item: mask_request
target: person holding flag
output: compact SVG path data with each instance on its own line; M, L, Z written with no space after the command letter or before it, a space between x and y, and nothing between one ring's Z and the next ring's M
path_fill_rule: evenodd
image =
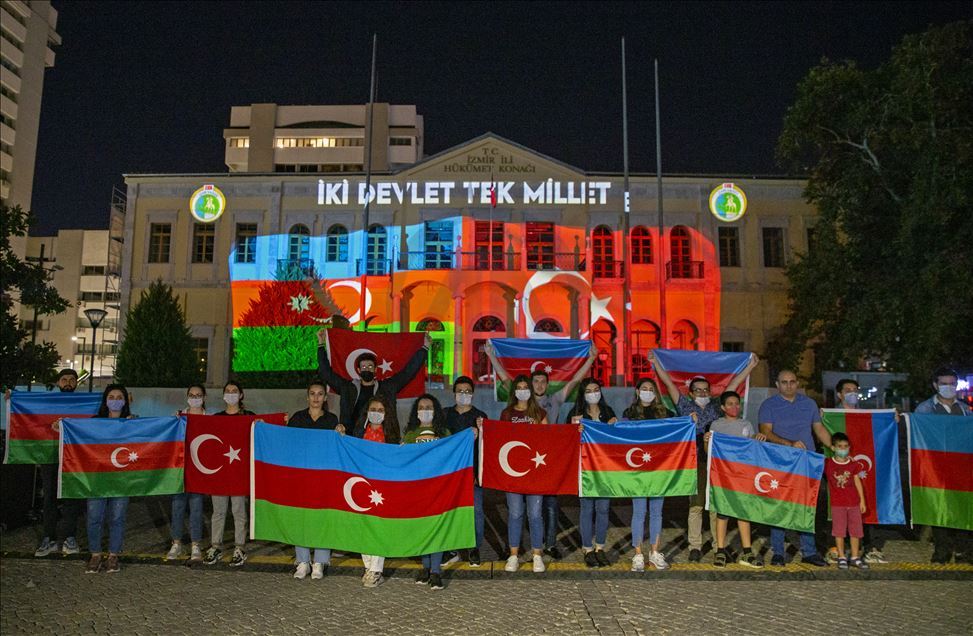
M474 475L479 476L479 440L478 431L480 426L487 417L486 413L473 405L474 383L473 379L467 376L460 376L453 382L453 389L455 404L444 409L446 426L452 435L468 428L474 428L477 432L477 440L474 449ZM485 520L483 508L483 489L479 483L474 482L474 521L476 546L468 552L468 561L471 567L479 567L481 563L479 548L483 541Z
M678 415L691 417L696 425L697 445L697 453L701 466L705 461L705 453L702 437L708 430L711 423L723 415L719 403L712 400L710 382L705 377L699 376L690 380L688 386L688 395L684 395L678 390L669 373L658 361L654 352L650 352L648 357L656 374L665 387ZM699 562L702 555L702 527L705 487L705 471L698 471L699 485L697 495L690 496L687 530L690 551L689 562ZM724 391L736 392L759 363L759 358L753 353L748 364L730 380ZM716 535L714 530L711 526L711 534Z
M189 526L191 543L190 562L198 562L202 560L201 544L203 531L203 494L183 492L172 496L170 529L172 540L172 544L165 558L170 561L178 559L182 553L183 526L187 502L189 507ZM181 416L192 414L205 415L205 400L206 392L205 387L200 384L191 384L187 390L187 408L176 413Z

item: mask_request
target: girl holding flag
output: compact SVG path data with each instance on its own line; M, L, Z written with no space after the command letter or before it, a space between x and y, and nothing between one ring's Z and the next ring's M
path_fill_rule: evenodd
M198 562L202 560L201 544L203 531L203 494L183 492L172 496L171 507L171 519L170 528L172 540L172 545L165 558L170 561L178 559L182 553L183 522L184 522L187 503L189 507L189 527L191 543L190 562ZM180 416L193 414L198 415L206 415L205 404L206 389L200 384L191 384L187 390L187 408L176 413Z

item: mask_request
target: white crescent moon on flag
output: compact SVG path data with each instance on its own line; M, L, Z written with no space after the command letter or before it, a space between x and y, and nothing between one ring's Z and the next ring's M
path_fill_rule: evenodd
M209 440L215 440L222 444L222 440L215 435L211 434L203 434L194 438L190 445L190 453L192 462L198 471L204 474L213 474L219 471L223 466L221 465L215 469L211 469L203 465L198 456L198 450L202 443Z
M633 462L632 457L633 453L638 452L644 452L644 450L638 447L632 447L626 454L626 463L630 466L634 468L639 468L642 466Z
M530 450L529 446L525 443L520 441L510 441L503 445L500 450L498 456L498 460L502 470L507 474L513 477L521 477L527 474L530 471L514 471L509 463L508 455L514 448L523 447Z
M531 373L533 373L538 365L542 365L546 364L542 361L534 361L536 362L532 363L530 369Z
M763 489L760 484L760 480L762 476L773 477L769 472L762 471L757 474L754 479L754 486L757 491L761 493L768 493L770 489Z
M354 486L359 483L369 483L367 480L359 476L358 476L348 478L343 487L343 494L346 504L353 510L359 512L365 512L371 509L371 507L362 507L354 502L351 491Z
M559 336L547 333L535 333L534 329L536 324L531 313L530 306L531 295L534 290L549 283L557 276L569 276L579 278L590 290L590 284L580 273L573 271L536 271L528 280L522 292L522 309L525 319L525 325L527 336L533 339L562 339L566 336Z
M352 280L340 280L327 285L329 290L339 287L347 287L357 292L361 296L362 290L360 281ZM372 295L366 286L364 293L365 309L366 314L370 311L372 303ZM356 324L362 320L360 302L359 307L348 319L350 324Z
M857 461L862 461L867 462L868 466L867 471L871 472L873 467L873 463L871 459L867 455L863 454L859 454L851 458L852 460Z
M117 457L120 452L127 451L131 451L126 447L122 446L115 449L111 452L110 460L113 465L118 468L122 468L127 467L128 463L123 464L119 463Z
M345 369L352 380L361 379L355 368L355 362L359 355L363 353L370 353L376 356L375 352L367 348L358 348L349 353L345 361Z

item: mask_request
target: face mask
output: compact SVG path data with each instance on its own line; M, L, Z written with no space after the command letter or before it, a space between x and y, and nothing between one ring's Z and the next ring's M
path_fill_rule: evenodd
M848 456L850 451L848 450L850 449L835 449L834 452L835 456L840 458L844 458Z
M108 399L106 402L108 408L110 412L121 412L125 404L125 399Z
M954 385L938 385L938 394L943 398L948 400L956 398L957 390Z
M710 403L711 398L707 396L700 397L696 397L695 402L699 407L704 408Z
M60 391L63 392L75 392L75 387L74 387L70 385L66 385L68 386L60 387Z
M223 398L224 401L227 405L234 406L238 404L240 400L240 394L236 393L224 393Z
M417 411L419 422L425 424L432 423L434 416L434 410L423 409Z
M371 382L375 379L375 375L374 371L368 370L363 370L359 372L360 379L365 382Z
M655 397L655 392L648 390L642 390L638 392L640 401L646 404L650 404L654 401Z
M598 404L601 399L601 392L594 392L590 393L585 393L584 397L586 402L590 405Z
M515 396L518 400L522 401L526 401L530 398L531 394L531 390L527 389L516 389L515 392Z
M384 420L385 414L381 412L375 411L368 411L367 416L369 423L374 424L381 424Z
M741 408L738 404L733 406L724 406L723 409L725 413L729 416L734 418L738 417L741 411Z
M844 401L847 405L852 406L856 406L859 401L859 395L856 393L849 393L844 396Z
M472 404L473 399L473 395L466 393L456 393L455 397L457 405L464 406L468 406Z
M194 408L200 408L203 404L204 398L189 397L187 400L189 407Z

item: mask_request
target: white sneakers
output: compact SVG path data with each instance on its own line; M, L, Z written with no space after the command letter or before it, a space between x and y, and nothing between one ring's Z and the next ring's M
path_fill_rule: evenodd
M385 580L381 572L376 572L368 571L364 578L363 586L367 588L373 588L377 587L382 584Z
M165 558L166 560L171 561L178 559L182 554L182 546L181 542L177 541L173 541L170 549L167 554Z
M541 555L534 555L532 568L534 573L542 573L546 571L546 567L544 563L543 559Z
M660 570L664 570L670 567L662 553L656 551L652 551L649 556L649 561L656 569Z
M308 563L302 562L297 564L296 570L294 574L294 579L303 579L307 576L311 569Z
M196 562L202 561L203 556L201 550L199 543L192 543L191 548L190 560Z
M506 561L504 568L505 572L516 572L519 567L519 559L517 555L510 555Z
M631 572L644 572L645 568L645 559L643 554L639 553L632 556L632 561Z
M324 574L324 569L323 564L319 563L313 563L311 570L311 580L319 580L323 578Z

